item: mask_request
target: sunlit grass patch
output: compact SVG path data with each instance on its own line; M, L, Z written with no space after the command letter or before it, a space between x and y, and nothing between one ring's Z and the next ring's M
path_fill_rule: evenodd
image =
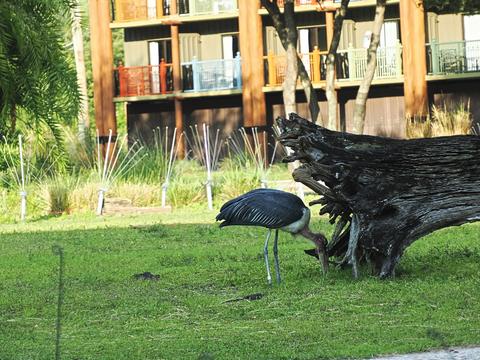
M369 275L368 267L363 268L360 280L354 281L349 270L333 270L324 278L318 262L302 253L311 245L303 239L281 234L279 245L280 262L284 281L281 285L267 286L262 251L265 229L246 227L219 228L213 221L215 212L186 209L163 215L98 217L78 214L1 228L0 253L0 359L52 359L54 352L54 336L56 289L58 259L50 251L53 244L63 245L66 257L65 288L62 347L63 358L99 359L197 359L203 357L218 359L278 359L359 358L388 353L419 351L437 347L480 343L480 315L478 267L480 256L480 227L475 224L441 230L417 242L408 249L400 264L397 279L382 281ZM325 219L313 218L314 228L328 233L332 230ZM155 281L137 280L134 275L145 271L159 276ZM227 302L257 292L264 295L259 300Z

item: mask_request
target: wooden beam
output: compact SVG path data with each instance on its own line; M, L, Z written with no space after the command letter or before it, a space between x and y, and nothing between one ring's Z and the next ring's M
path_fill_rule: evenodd
M399 3L400 13L401 34L403 49L404 92L405 110L406 117L418 116L422 117L426 115L428 111L428 98L426 77L427 73L426 62L425 37L425 15L423 5L423 1L408 0L404 0Z
M163 0L156 0L156 16L157 18L161 18L163 15Z
M258 12L260 8L260 0L252 0L250 1L239 1L239 17L240 51L242 62L242 84L243 94L242 98L243 106L243 110L244 126L248 127L255 126L266 126L266 113L265 96L263 92L264 80L263 39L262 20Z
M180 51L179 34L179 29L178 25L170 25L171 32L172 52L172 61L173 83L174 93L178 94L182 91L181 76ZM175 124L177 131L177 143L178 155L180 158L184 158L185 152L185 141L183 137L180 137L184 130L183 117L183 108L180 96L176 96L174 101L175 107ZM177 15L178 13L177 2L173 0L170 4L171 15Z
M326 29L327 45L329 48L332 41L334 32L334 12L328 11L329 12L325 12L326 22Z
M112 36L109 25L110 21L110 15L109 2L102 0L89 0L90 35L91 39L91 52L94 88L94 102L96 126L100 136L107 136L110 129L116 137L117 131L117 127L115 115L115 108L113 100L114 96L113 69L113 59Z

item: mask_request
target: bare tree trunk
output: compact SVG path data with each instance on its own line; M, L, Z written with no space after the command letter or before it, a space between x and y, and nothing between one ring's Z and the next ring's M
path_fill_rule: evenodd
M341 0L341 6L337 11L335 17L333 38L332 39L326 61L326 95L328 103L328 124L327 128L334 130L336 129L337 119L337 111L338 103L335 88L335 61L340 39L344 19L348 8L349 0Z
M297 31L294 18L294 0L285 0L284 7L284 12L286 32L286 39L287 43L286 52L286 68L285 77L283 85L283 97L287 116L292 112L296 112L296 103L295 99L296 85L298 74L298 64L297 59L298 57L296 48L297 40L298 40Z
M364 77L358 91L355 103L353 121L353 133L358 134L362 134L364 129L366 106L369 90L374 76L377 63L377 50L380 40L380 34L384 19L386 0L377 0L376 5L376 11L371 42L367 52L367 65Z
M313 122L323 123L316 93L313 87L309 76L302 61L298 55L296 48L297 42L297 31L294 16L294 4L293 0L286 0L284 4L284 11L283 15L280 11L276 0L262 0L262 4L267 10L273 22L275 28L282 44L287 53L287 69L288 67L288 62L292 61L296 62L295 67L297 70L296 74L300 79L306 97ZM288 54L289 45L292 45L295 52L295 59ZM296 78L295 80L295 90L296 88ZM285 85L284 87L284 94L285 92Z
M80 140L84 143L89 127L89 108L87 88L87 82L84 57L83 36L81 25L81 11L78 2L72 10L72 39L74 51L77 76L77 80L79 87L81 98L81 105L78 120L78 128Z
M283 98L285 109L286 115L296 112L296 102L295 98L296 82L298 71L296 58L297 54L296 48L290 43L287 48L286 59L286 68L285 77L283 85Z

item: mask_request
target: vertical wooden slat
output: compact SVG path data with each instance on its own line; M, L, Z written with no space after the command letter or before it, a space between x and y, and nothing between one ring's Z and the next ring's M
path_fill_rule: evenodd
M312 56L312 80L315 84L316 83L320 82L321 78L320 69L320 52L317 46L315 46L314 49Z
M181 90L181 73L180 54L179 31L178 25L171 25L172 57L173 84L174 92L178 94ZM183 108L181 100L179 96L175 96L174 104L175 106L175 122L177 130L177 134L182 134L184 130L183 121ZM183 158L185 154L185 140L180 135L177 139L177 144L178 154L180 158ZM170 4L171 15L178 15L177 0L172 0Z
M115 11L114 13L115 17L115 21L122 21L124 20L123 1L121 0L115 0Z
M107 136L110 128L116 137L117 130L115 114L115 109L113 101L114 92L113 71L113 59L112 36L109 25L110 15L109 2L102 0L89 0L89 8L90 28L92 63L94 86L94 101L96 125L100 136Z
M329 48L332 41L334 32L334 13L329 11L327 11L325 12L326 22L326 31L327 41L327 45Z
M276 70L275 55L271 51L268 55L267 59L268 67L268 85L271 86L275 86L277 83L276 74Z
M239 1L239 41L240 51L242 58L242 62L241 66L242 72L242 86L243 84L242 94L243 126L252 126L253 122L252 96L251 91L251 73L250 48L255 44L248 44L251 38L249 33L248 24L249 12L247 1ZM249 34L246 37L245 34Z
M260 0L252 0L250 1L239 1L239 22L240 44L240 51L242 59L242 82L243 88L242 95L244 122L244 126L266 126L266 113L265 96L263 92L264 78L263 51L263 34L261 17L258 12L260 5Z
M427 115L428 110L428 99L426 77L427 72L426 63L425 36L425 15L422 1L402 0L399 5L400 9L400 14L401 36L403 44L404 95L405 107L405 113L407 117Z
M127 96L127 85L128 87L127 80L127 75L128 77L127 71L123 65L121 63L118 67L119 85L119 93L121 97L123 97Z
M156 10L157 18L161 18L163 15L163 0L156 0Z
M162 58L160 62L160 71L159 69L160 77L160 89L161 94L166 94L167 90L167 69L166 64L164 59Z

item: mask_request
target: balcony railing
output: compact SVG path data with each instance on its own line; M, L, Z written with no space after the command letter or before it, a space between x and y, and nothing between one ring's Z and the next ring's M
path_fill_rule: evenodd
M351 47L346 50L338 51L336 59L336 79L344 81L356 81L363 78L366 70L367 62L367 49L356 49ZM375 73L375 78L399 78L402 74L402 48L399 42L395 47L379 48L377 51L377 65ZM326 79L326 51L321 52L316 49L311 54L299 54L313 83L318 83ZM266 82L267 86L280 86L283 82L285 77L286 59L284 55L276 55L270 54L264 58L266 66Z
M215 14L233 12L238 9L237 0L187 0L181 2L185 3L184 7L187 9L184 12L180 11L180 14L185 15L194 15L211 14ZM178 9L182 10L181 7Z
M241 89L241 60L239 54L235 59L197 61L196 59L190 62L186 62L182 63L182 76L183 90L186 92L193 92L223 90L228 89ZM167 94L173 92L173 83L172 64L167 64L162 61L160 65L154 65L134 67L126 67L120 66L115 70L116 96L126 97Z
M121 97L142 96L149 95L166 94L173 91L173 87L172 64L167 64L162 60L160 65L154 65L130 67L119 66L115 71L116 95Z
M234 59L226 59L199 61L194 58L192 62L186 62L182 63L183 87L183 91L205 91L231 89L240 89L242 84L241 81L241 61L239 53Z
M271 52L268 56L264 57L264 61L266 70L266 82L267 86L280 86L283 82L285 78L286 66L286 55L275 55ZM322 52L316 49L311 53L299 54L313 83L317 83L325 79L325 57L327 52Z
M378 79L385 78L399 78L402 74L402 46L398 41L395 46L389 47L379 47L377 50L377 63L374 78ZM357 49L350 47L346 50L343 50L338 52L343 58L346 63L342 64L345 69L344 76L339 78L339 80L349 80L353 81L363 79L367 66L367 49L362 48Z
M113 12L114 16L113 21L123 22L128 21L150 20L172 15L171 12L171 4L172 0L115 0ZM177 0L177 8L180 15L198 15L215 14L233 12L238 9L237 0Z
M319 4L318 0L295 0L295 6L308 5L319 5ZM279 7L283 7L284 5L284 0L278 0L277 2ZM329 1L335 3L339 3L342 1L340 0L333 0ZM363 0L350 0L352 2L361 1ZM324 5L328 5L328 2L327 0L326 2L327 4Z
M316 0L295 0L295 4L296 6L307 5L318 5L318 1ZM278 2L277 2L279 7L283 7L284 5L284 0L278 0Z
M473 41L463 41L440 43L433 41L426 45L427 49L427 70L430 75L445 75L475 72L480 72L480 40L475 40Z

